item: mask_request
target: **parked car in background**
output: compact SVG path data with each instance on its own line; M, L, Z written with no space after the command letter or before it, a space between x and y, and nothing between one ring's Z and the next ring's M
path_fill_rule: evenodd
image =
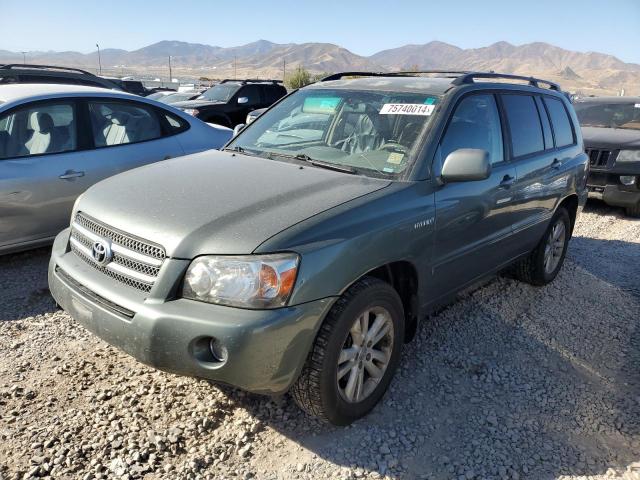
M257 109L252 111L248 113L245 122L246 126L247 125L251 123L267 110L267 108L260 108L262 109Z
M163 370L218 381L258 393L277 394L289 391L307 413L336 424L345 425L367 414L383 396L399 363L402 346L413 337L418 319L433 308L451 300L462 289L509 266L517 277L536 286L551 282L562 267L576 217L586 198L587 159L574 109L556 84L526 77L482 73L426 78L407 73L362 75L351 72L336 75L292 93L244 129L225 148L130 171L95 185L77 201L69 227L56 238L49 267L49 287L57 303L88 329L143 362ZM301 129L289 128L298 116L305 118Z
M171 104L197 99L202 93L201 91L197 91L193 91L179 92L175 92L168 95L165 95L157 99L157 101L167 104Z
M588 180L589 196L600 199L609 205L623 207L629 216L640 217L640 97L589 97L576 100L575 107L582 129L586 150L590 160L590 172Z
M124 90L121 86L110 80L93 74L84 70L74 68L57 66L26 64L6 64L0 66L0 84L25 83L36 83L59 84L80 85L105 88L115 90Z
M120 87L124 91L133 94L141 96L147 96L155 91L148 89L143 85L142 81L129 79L122 79L115 77L102 77L114 83Z
M253 110L268 107L288 93L280 80L234 80L228 79L222 81L204 92L195 100L179 102L172 105L206 122L218 124L231 128L239 124L245 123L247 114Z
M0 85L0 254L21 250L49 243L58 232L65 228L75 199L89 187L100 180L125 170L166 159L223 146L233 133L224 127L214 128L171 107L128 94L99 88L65 85L25 84L21 85Z

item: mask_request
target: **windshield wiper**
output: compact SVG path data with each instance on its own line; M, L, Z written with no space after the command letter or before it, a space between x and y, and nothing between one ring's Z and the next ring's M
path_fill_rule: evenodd
M277 156L285 158L290 158L298 160L303 161L317 167L322 168L328 169L345 173L356 174L357 170L351 166L335 164L314 159L305 154L298 154L294 155L275 152L268 152L269 155Z
M261 155L257 152L248 150L240 146L234 146L232 147L227 147L222 150L225 151L229 151L237 153L240 153L244 155L261 157Z

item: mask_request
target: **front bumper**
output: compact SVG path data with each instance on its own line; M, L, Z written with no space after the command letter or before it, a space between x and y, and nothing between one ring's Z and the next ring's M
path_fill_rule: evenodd
M154 291L164 291L163 285L157 285L148 296L122 285L116 285L113 280L90 267L67 249L69 230L64 230L55 240L48 273L50 290L57 303L83 326L107 342L148 365L167 372L202 378L228 384L256 393L276 394L285 392L296 379L311 347L320 324L335 299L329 298L275 310L249 310L209 304L180 298L167 300L155 296ZM167 259L159 277L174 277L174 284L178 282L190 262L183 260ZM228 350L227 361L218 362L207 352L209 338L214 338Z
M609 205L623 207L632 207L640 203L640 188L638 184L630 186L626 186L619 183L619 178L620 174L613 174L606 172L591 172L587 180L588 194L589 198L594 198L602 200Z

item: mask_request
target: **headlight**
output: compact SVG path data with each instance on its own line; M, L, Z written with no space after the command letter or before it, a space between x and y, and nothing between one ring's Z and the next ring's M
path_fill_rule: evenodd
M616 162L624 163L631 162L640 162L640 150L621 150L616 158Z
M197 109L187 108L182 110L184 111L184 112L195 117L199 114L199 110Z
M185 276L182 297L205 302L254 309L282 307L286 305L293 289L297 273L299 258L296 254L285 253L281 254L238 256L205 256L196 258L190 265Z
M625 176L620 176L620 180L623 185L627 186L631 186L635 184L636 180L636 176L630 175L623 175Z

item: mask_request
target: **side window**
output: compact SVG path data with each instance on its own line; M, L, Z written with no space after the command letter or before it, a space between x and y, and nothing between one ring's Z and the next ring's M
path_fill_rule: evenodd
M260 89L258 85L249 85L242 87L238 94L237 93L237 98L244 97L248 98L248 102L244 106L253 106L257 105L261 103L260 93Z
M517 94L503 94L502 98L511 135L513 156L518 157L544 150L544 142L542 129L536 105L533 96Z
M503 143L500 118L495 100L493 95L473 95L464 98L456 107L440 145L443 160L454 150L465 148L481 149L489 152L491 164L503 162Z
M108 101L90 100L88 104L94 143L95 147L102 147L141 142L161 137L161 129L159 120L152 108L135 102L119 101Z
M74 104L66 102L57 103L41 103L24 107L0 117L0 159L20 157L43 154L61 153L75 150L77 146L76 117Z
M566 109L561 101L557 99L549 97L545 97L544 100L547 106L553 127L557 147L564 147L575 143L574 135L570 120Z
M170 134L179 133L188 129L190 125L186 121L174 115L167 112L161 111L162 116L163 115L167 122L170 130Z
M266 86L264 90L265 98L265 102L269 105L273 104L283 96L283 93L281 87L275 86Z
M545 150L554 148L554 142L548 115L547 110L544 105L540 96L535 96L536 103L543 130Z

